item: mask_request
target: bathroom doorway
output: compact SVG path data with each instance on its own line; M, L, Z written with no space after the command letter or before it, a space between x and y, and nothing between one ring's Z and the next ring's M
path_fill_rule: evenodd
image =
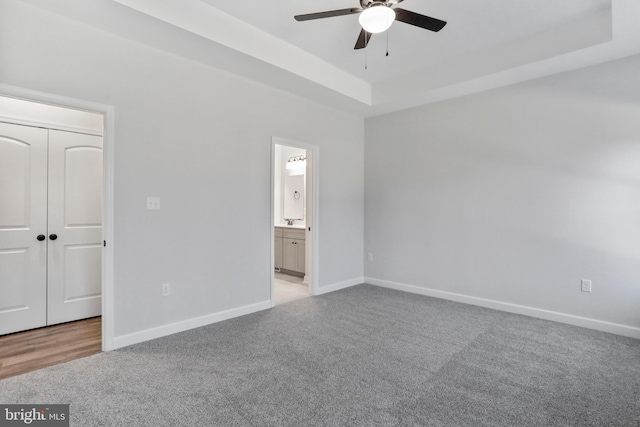
M317 194L314 187L318 184L313 174L317 161L317 148L296 142L272 138L272 223L272 258L273 274L271 282L271 294L272 306L289 302L315 294L315 279L316 265L314 253L316 222L317 218L314 201Z

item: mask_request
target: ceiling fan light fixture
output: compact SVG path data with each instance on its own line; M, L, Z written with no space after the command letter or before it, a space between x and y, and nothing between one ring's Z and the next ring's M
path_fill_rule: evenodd
M389 7L381 4L372 6L362 11L359 17L359 22L363 29L368 32L374 34L383 32L390 28L396 16L394 11Z

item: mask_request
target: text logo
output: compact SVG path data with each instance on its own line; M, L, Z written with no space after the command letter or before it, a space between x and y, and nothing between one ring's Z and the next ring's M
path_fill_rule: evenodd
M69 427L69 404L33 405L30 404L26 405L15 404L13 405L0 405L0 427L21 426L56 427Z

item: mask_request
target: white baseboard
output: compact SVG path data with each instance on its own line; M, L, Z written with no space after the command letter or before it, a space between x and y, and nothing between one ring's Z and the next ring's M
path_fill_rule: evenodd
M204 326L259 311L272 308L271 300L270 300L220 312L198 317L177 322L145 330L124 335L114 337L111 346L105 350L109 351L150 340Z
M325 286L319 287L316 291L315 295L320 295L331 292L343 289L360 284L364 283L364 277L359 277L341 282Z
M640 339L640 328L562 313L531 307L454 293L384 280L369 277L365 277L364 282L373 285L407 292L479 306L558 322L633 338Z

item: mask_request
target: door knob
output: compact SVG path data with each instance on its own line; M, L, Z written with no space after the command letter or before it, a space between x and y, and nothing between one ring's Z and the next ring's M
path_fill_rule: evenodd
M40 241L46 240L44 239L47 237L44 237L46 236L41 234L37 236L37 240Z
M56 234L53 234L49 235L50 240L56 240L58 236Z

